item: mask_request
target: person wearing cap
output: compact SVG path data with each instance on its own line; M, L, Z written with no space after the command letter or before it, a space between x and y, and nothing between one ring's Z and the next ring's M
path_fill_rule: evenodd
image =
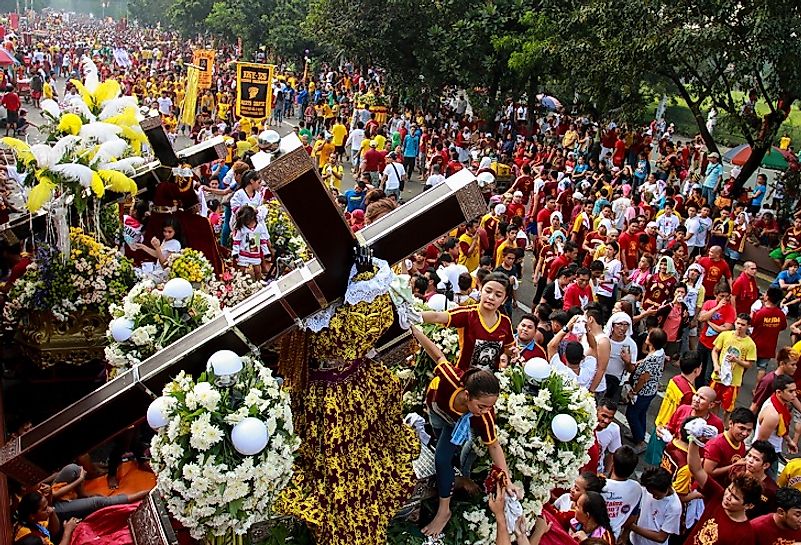
M399 201L402 185L406 178L406 174L395 152L390 152L387 156L386 165L381 176L381 187L387 196L394 195Z
M709 162L706 169L705 176L702 186L703 190L703 194L708 203L714 203L717 190L723 175L723 167L720 161L720 155L715 152L708 155Z
M360 165L360 173L368 173L373 184L377 184L379 181L381 169L382 166L385 161L383 154L377 150L377 144L374 140L370 140L368 149L365 153L362 161Z

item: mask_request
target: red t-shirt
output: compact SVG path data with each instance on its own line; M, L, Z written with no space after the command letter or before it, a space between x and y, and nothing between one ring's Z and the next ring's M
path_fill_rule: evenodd
M365 153L363 161L364 161L364 172L378 172L380 168L380 163L384 160L384 156L378 151L374 149L370 149Z
M732 294L736 299L736 310L738 314L743 313L750 314L752 305L759 298L759 290L755 278L742 272L733 283L732 288Z
M556 257L550 264L548 270L547 276L549 281L553 281L556 277L560 269L570 264L571 260L563 254Z
M516 203L512 202L507 205L506 214L509 221L516 216L523 217L525 213L525 204L521 203Z
M543 230L549 226L550 226L550 217L555 210L550 210L546 207L541 209L537 212L536 220L537 224L542 223L543 227ZM541 232L537 234L542 234Z
M588 284L583 288L579 287L574 281L567 288L564 293L563 300L563 310L568 310L574 307L577 307L583 309L587 304L593 300L592 295L592 290L590 284Z
M528 202L530 195L533 189L533 178L528 175L521 175L515 182L515 189L520 190L523 194L523 202L526 203Z
M706 255L699 260L699 264L704 268L705 272L703 283L707 297L714 297L714 289L721 278L725 277L731 279L732 276L728 264L722 259L715 261Z
M801 530L782 529L776 524L773 514L767 514L756 518L750 522L753 531L755 535L755 545L784 545L801 542Z
M618 241L619 243L623 262L628 270L636 269L639 261L639 233L632 235L627 231L626 231L619 235Z
M15 112L19 111L21 106L21 102L19 97L16 93L12 92L7 92L0 101L0 103L9 111Z
M717 462L718 467L724 467L730 465L745 456L745 446L742 442L737 448L733 445L723 432L707 442L704 448L704 457L709 460ZM717 478L718 482L723 486L728 485L728 476L724 475Z
M449 320L445 327L453 327L458 329L459 333L460 355L455 367L463 371L475 366L483 366L497 369L501 353L508 347L513 346L515 342L511 322L508 316L498 313L498 319L493 327L488 327L482 319L477 305L466 306L449 311Z
M782 310L776 307L763 307L753 314L752 321L753 331L751 337L755 342L757 349L757 358L762 359L774 358L776 354L776 350L779 334L786 329L788 325L786 316Z
M701 518L694 526L684 545L710 545L714 544L737 545L753 545L755 541L754 532L749 521L736 522L731 519L722 507L722 500L724 488L713 479L708 477L700 492L704 495L705 509Z
M675 411L667 426L672 435L679 436L680 428L682 422L692 415L692 409L691 405L680 405ZM712 413L708 413L706 420L708 424L713 426L717 429L719 433L723 433L723 423L720 418Z
M728 303L714 313L709 322L719 326L727 323L734 324L736 317L736 312L733 306ZM719 333L711 328L705 323L699 331L700 336L699 340L704 346L710 350L714 349L714 342ZM702 312L708 311L717 306L717 301L714 299L704 302L702 308ZM707 282L704 279L704 284Z

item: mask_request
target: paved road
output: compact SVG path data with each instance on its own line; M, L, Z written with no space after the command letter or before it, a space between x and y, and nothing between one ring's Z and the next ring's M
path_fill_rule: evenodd
M531 280L532 261L534 257L533 252L527 252L521 285L517 293L519 304L514 313L515 323L522 314L529 311L533 303L535 288ZM738 400L738 405L748 407L751 397L750 393L754 386L756 370L752 368L745 373L743 385ZM422 192L423 182L419 174L415 173L411 181L407 183L402 194L403 200L408 200ZM350 171L350 164L345 162L345 174L342 186L344 190L354 186L354 177ZM649 410L649 430L653 425L653 420L657 414L662 394L660 390L659 397L654 400ZM275 127L282 136L292 131L298 120L291 118L280 127ZM29 118L35 125L42 121L39 112L33 108L25 105L30 112ZM665 375L661 383L666 384L669 378L673 376L678 372L677 368L669 365L665 370ZM179 136L175 146L180 149L191 145L191 141L185 136ZM789 331L784 331L780 337L779 345L790 344ZM29 132L28 139L33 143L41 140L41 136L33 129ZM622 428L629 430L623 412L618 412L617 419ZM764 290L768 284L768 280L764 278L759 278L760 288ZM59 82L59 90L63 87L63 82Z

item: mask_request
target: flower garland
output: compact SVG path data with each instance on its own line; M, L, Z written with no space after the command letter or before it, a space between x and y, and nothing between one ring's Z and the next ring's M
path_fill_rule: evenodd
M187 247L178 252L171 255L168 260L169 279L178 278L182 278L194 284L203 285L210 283L214 280L214 270L212 265L206 257L200 251Z
M208 286L209 292L218 299L222 308L227 308L232 307L259 291L263 287L261 283L255 280L252 276L245 272L238 270L226 270L221 276L219 280L212 280Z
M71 228L69 235L71 249L68 257L62 256L52 247L43 245L38 248L36 257L25 273L15 284L11 291L3 312L5 322L11 324L27 319L31 312L50 312L58 322L66 322L73 313L81 311L93 311L105 314L108 306L114 302L119 301L134 284L135 278L132 261L124 257L120 257L115 250L98 242L78 228Z
M175 307L170 299L164 295L155 282L150 279L145 279L136 284L122 300L122 304L110 304L109 311L113 319L126 319L130 325L130 335L123 341L114 340L112 326L116 320L112 320L108 333L110 343L105 349L106 360L111 367L109 379L140 363L160 350L202 325L211 321L221 312L219 301L215 297L196 289L183 307Z
M597 422L594 397L574 380L566 378L554 372L535 388L527 379L522 367L513 366L496 373L501 383L501 393L495 406L498 435L513 480L524 492L522 503L524 513L531 522L549 499L551 490L558 487L569 488L577 477L580 468L588 462ZM496 527L493 515L489 512L485 498L481 498L472 503L454 506L454 515L446 528L442 543L448 545L491 545L495 543ZM577 423L578 433L572 441L563 442L558 440L551 428L553 417L563 414L571 415ZM404 544L422 544L425 540L404 533ZM474 442L475 451L486 460L486 447Z
M151 464L157 476L157 487L165 498L170 513L189 530L193 538L200 539L234 533L240 535L246 534L253 524L273 518L272 504L277 495L291 479L294 454L301 444L294 431L289 395L266 367L254 357L246 356L235 383L230 388L216 387L212 372L202 374L196 382L183 371L163 389L164 413L167 424L159 429L151 443ZM232 427L249 417L256 417L266 425L268 436L267 446L258 454L247 456L238 453L231 438Z

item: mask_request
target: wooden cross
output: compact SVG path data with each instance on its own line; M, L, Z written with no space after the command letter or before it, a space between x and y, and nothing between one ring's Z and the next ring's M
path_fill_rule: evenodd
M35 484L64 465L143 419L148 405L181 369L196 376L205 369L209 356L218 350L228 349L241 354L272 341L307 317L341 298L345 292L356 245L369 246L377 257L396 263L451 229L485 212L486 205L473 175L466 168L355 234L350 229L320 177L318 170L296 135L292 134L282 140L277 156L261 171L270 188L288 211L315 256L312 260L181 339L0 448L0 471L24 484Z

